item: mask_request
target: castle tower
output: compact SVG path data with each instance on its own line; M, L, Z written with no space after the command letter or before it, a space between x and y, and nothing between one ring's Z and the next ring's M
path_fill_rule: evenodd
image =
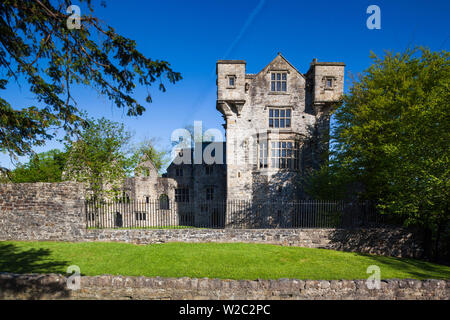
M312 150L314 159L312 166L316 169L324 159L328 156L329 142L330 120L331 113L333 106L341 97L343 93L345 64L338 62L319 62L314 58L306 75L309 84L309 88L310 104L312 109L316 116L315 134L315 149Z
M344 64L312 61L309 72L302 74L280 54L257 74L246 74L246 61L240 60L219 60L216 65L217 83L217 108L222 114L225 120L226 140L226 177L227 199L288 201L300 197L299 179L307 167L317 167L320 161L319 154L328 147L328 142L321 138L327 137L329 130L329 116L333 103L339 100L343 92Z
M227 180L227 199L249 199L249 195L246 188L242 186L250 183L248 172L252 169L242 162L246 156L245 149L241 144L239 137L245 129L242 124L242 110L246 102L248 94L246 92L246 62L241 60L219 60L217 63L217 108L222 114L225 120L224 126L226 131L226 160L227 166L226 170Z

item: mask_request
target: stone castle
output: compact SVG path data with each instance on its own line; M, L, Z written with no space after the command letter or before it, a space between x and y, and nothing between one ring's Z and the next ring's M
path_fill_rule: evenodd
M343 93L345 63L336 62L319 62L315 59L311 62L309 70L304 74L300 72L280 54L257 74L246 73L246 62L242 60L219 60L216 65L217 83L217 109L225 119L226 142L196 142L193 148L184 148L177 150L177 156L167 169L167 173L159 177L156 169L150 161L140 164L146 170L125 181L124 190L127 197L142 201L159 201L163 199L180 203L201 202L216 200L290 201L306 197L300 182L303 174L319 166L328 149L329 120L333 104L339 100ZM206 154L210 157L201 157Z

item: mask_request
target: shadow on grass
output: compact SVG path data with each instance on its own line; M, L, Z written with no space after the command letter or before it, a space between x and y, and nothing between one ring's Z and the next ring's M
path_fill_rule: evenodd
M63 273L65 268L69 263L65 261L55 261L49 259L51 252L47 249L35 249L23 250L12 244L0 242L0 272L3 273L27 274L32 273ZM66 286L65 282L62 283L54 281L41 281L38 276L20 277L2 277L0 279L0 299L40 299L46 296L50 296L53 298L60 298L69 296L69 291Z
M372 260L374 265L379 265L381 268L381 275L383 279L383 272L382 265L387 265L392 268L396 270L400 270L411 275L411 278L422 279L450 279L450 271L444 266L439 265L435 265L425 261L411 259L391 257L380 256L376 256L368 254L362 253L357 253L357 255L363 257L368 258Z
M337 229L331 232L330 239L329 248L337 250L352 252L359 252L379 255L383 255L397 257L409 257L415 259L420 259L423 252L421 242L414 234L408 238L404 235L409 231L398 228L393 228L383 227L385 228L345 229Z
M384 227L384 228L348 229L336 229L331 234L328 248L341 251L354 252L359 256L368 258L372 260L374 265L386 265L396 270L411 274L411 278L426 279L450 279L450 271L443 265L436 265L421 259L423 255L422 243L412 231L404 229ZM405 232L411 232L411 236L405 238ZM381 268L381 275L383 278L383 271ZM397 258L402 256L406 258Z

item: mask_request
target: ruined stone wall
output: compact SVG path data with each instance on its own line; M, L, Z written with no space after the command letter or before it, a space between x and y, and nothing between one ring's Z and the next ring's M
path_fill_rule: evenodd
M396 228L392 229L383 228L357 229L350 230L342 229L188 229L87 229L83 195L84 190L81 184L71 183L26 183L22 184L0 184L0 240L21 240L44 241L48 240L63 241L116 241L133 243L191 242L238 242L259 243L317 248L328 248L332 249L394 256L420 258L422 251L421 241L408 230Z
M236 243L240 242L251 243L271 244L287 246L296 246L312 248L321 248L374 254L381 255L401 257L420 258L423 252L422 243L414 234L404 229L371 228L373 229L356 229L352 230L340 229L174 229L140 230L134 229L122 230L106 229L88 230L81 241L115 241L144 244L172 242L181 242L202 243L206 242L227 243Z
M123 189L130 199L139 201L140 202L150 202L154 203L159 201L161 195L166 194L170 201L174 201L175 195L175 189L180 185L184 185L179 183L175 179L160 177L156 168L151 161L148 160L140 164L138 168L141 171L136 171L134 177L126 178L123 185ZM146 175L144 170L148 170ZM190 176L188 171L188 176Z
M189 203L193 204L200 212L201 207L201 203L207 201L207 188L213 187L213 199L208 200L220 201L226 199L226 189L225 146L225 142L203 142L201 143L196 143L194 149L186 148L174 160L167 169L167 177L173 179L176 183L176 188L187 188L189 191ZM183 173L182 177L178 174L181 169ZM185 157L186 154L190 154L190 157Z
M32 183L10 184L0 184L0 240L61 240L68 241L83 237L86 226L84 211L84 197L85 191L82 184L70 182L62 183Z
M97 276L81 276L80 290L69 290L66 284L68 279L61 275L52 274L46 275L27 274L23 275L2 273L0 277L0 299L132 299L181 300L185 299L226 300L303 300L330 299L335 300L350 299L354 300L363 299L374 300L378 299L401 300L450 300L450 280L417 280L409 279L401 280L393 279L380 281L380 289L369 289L366 284L366 280L305 280L289 279L267 280L228 280L201 278L161 278L113 276L109 275Z

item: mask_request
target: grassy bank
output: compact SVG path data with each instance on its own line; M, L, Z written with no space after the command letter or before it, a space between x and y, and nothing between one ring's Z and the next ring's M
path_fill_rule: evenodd
M185 277L235 279L271 279L286 278L331 280L336 279L365 279L369 276L366 272L368 265L378 265L381 270L381 278L450 279L450 267L439 265L417 260L377 256L329 250L259 244L229 243L225 244L215 243L171 243L147 245L137 245L122 243L106 243L96 242L84 243L0 241L0 272L31 273L66 273L68 265L79 265L82 275L99 275L104 274L138 276Z

